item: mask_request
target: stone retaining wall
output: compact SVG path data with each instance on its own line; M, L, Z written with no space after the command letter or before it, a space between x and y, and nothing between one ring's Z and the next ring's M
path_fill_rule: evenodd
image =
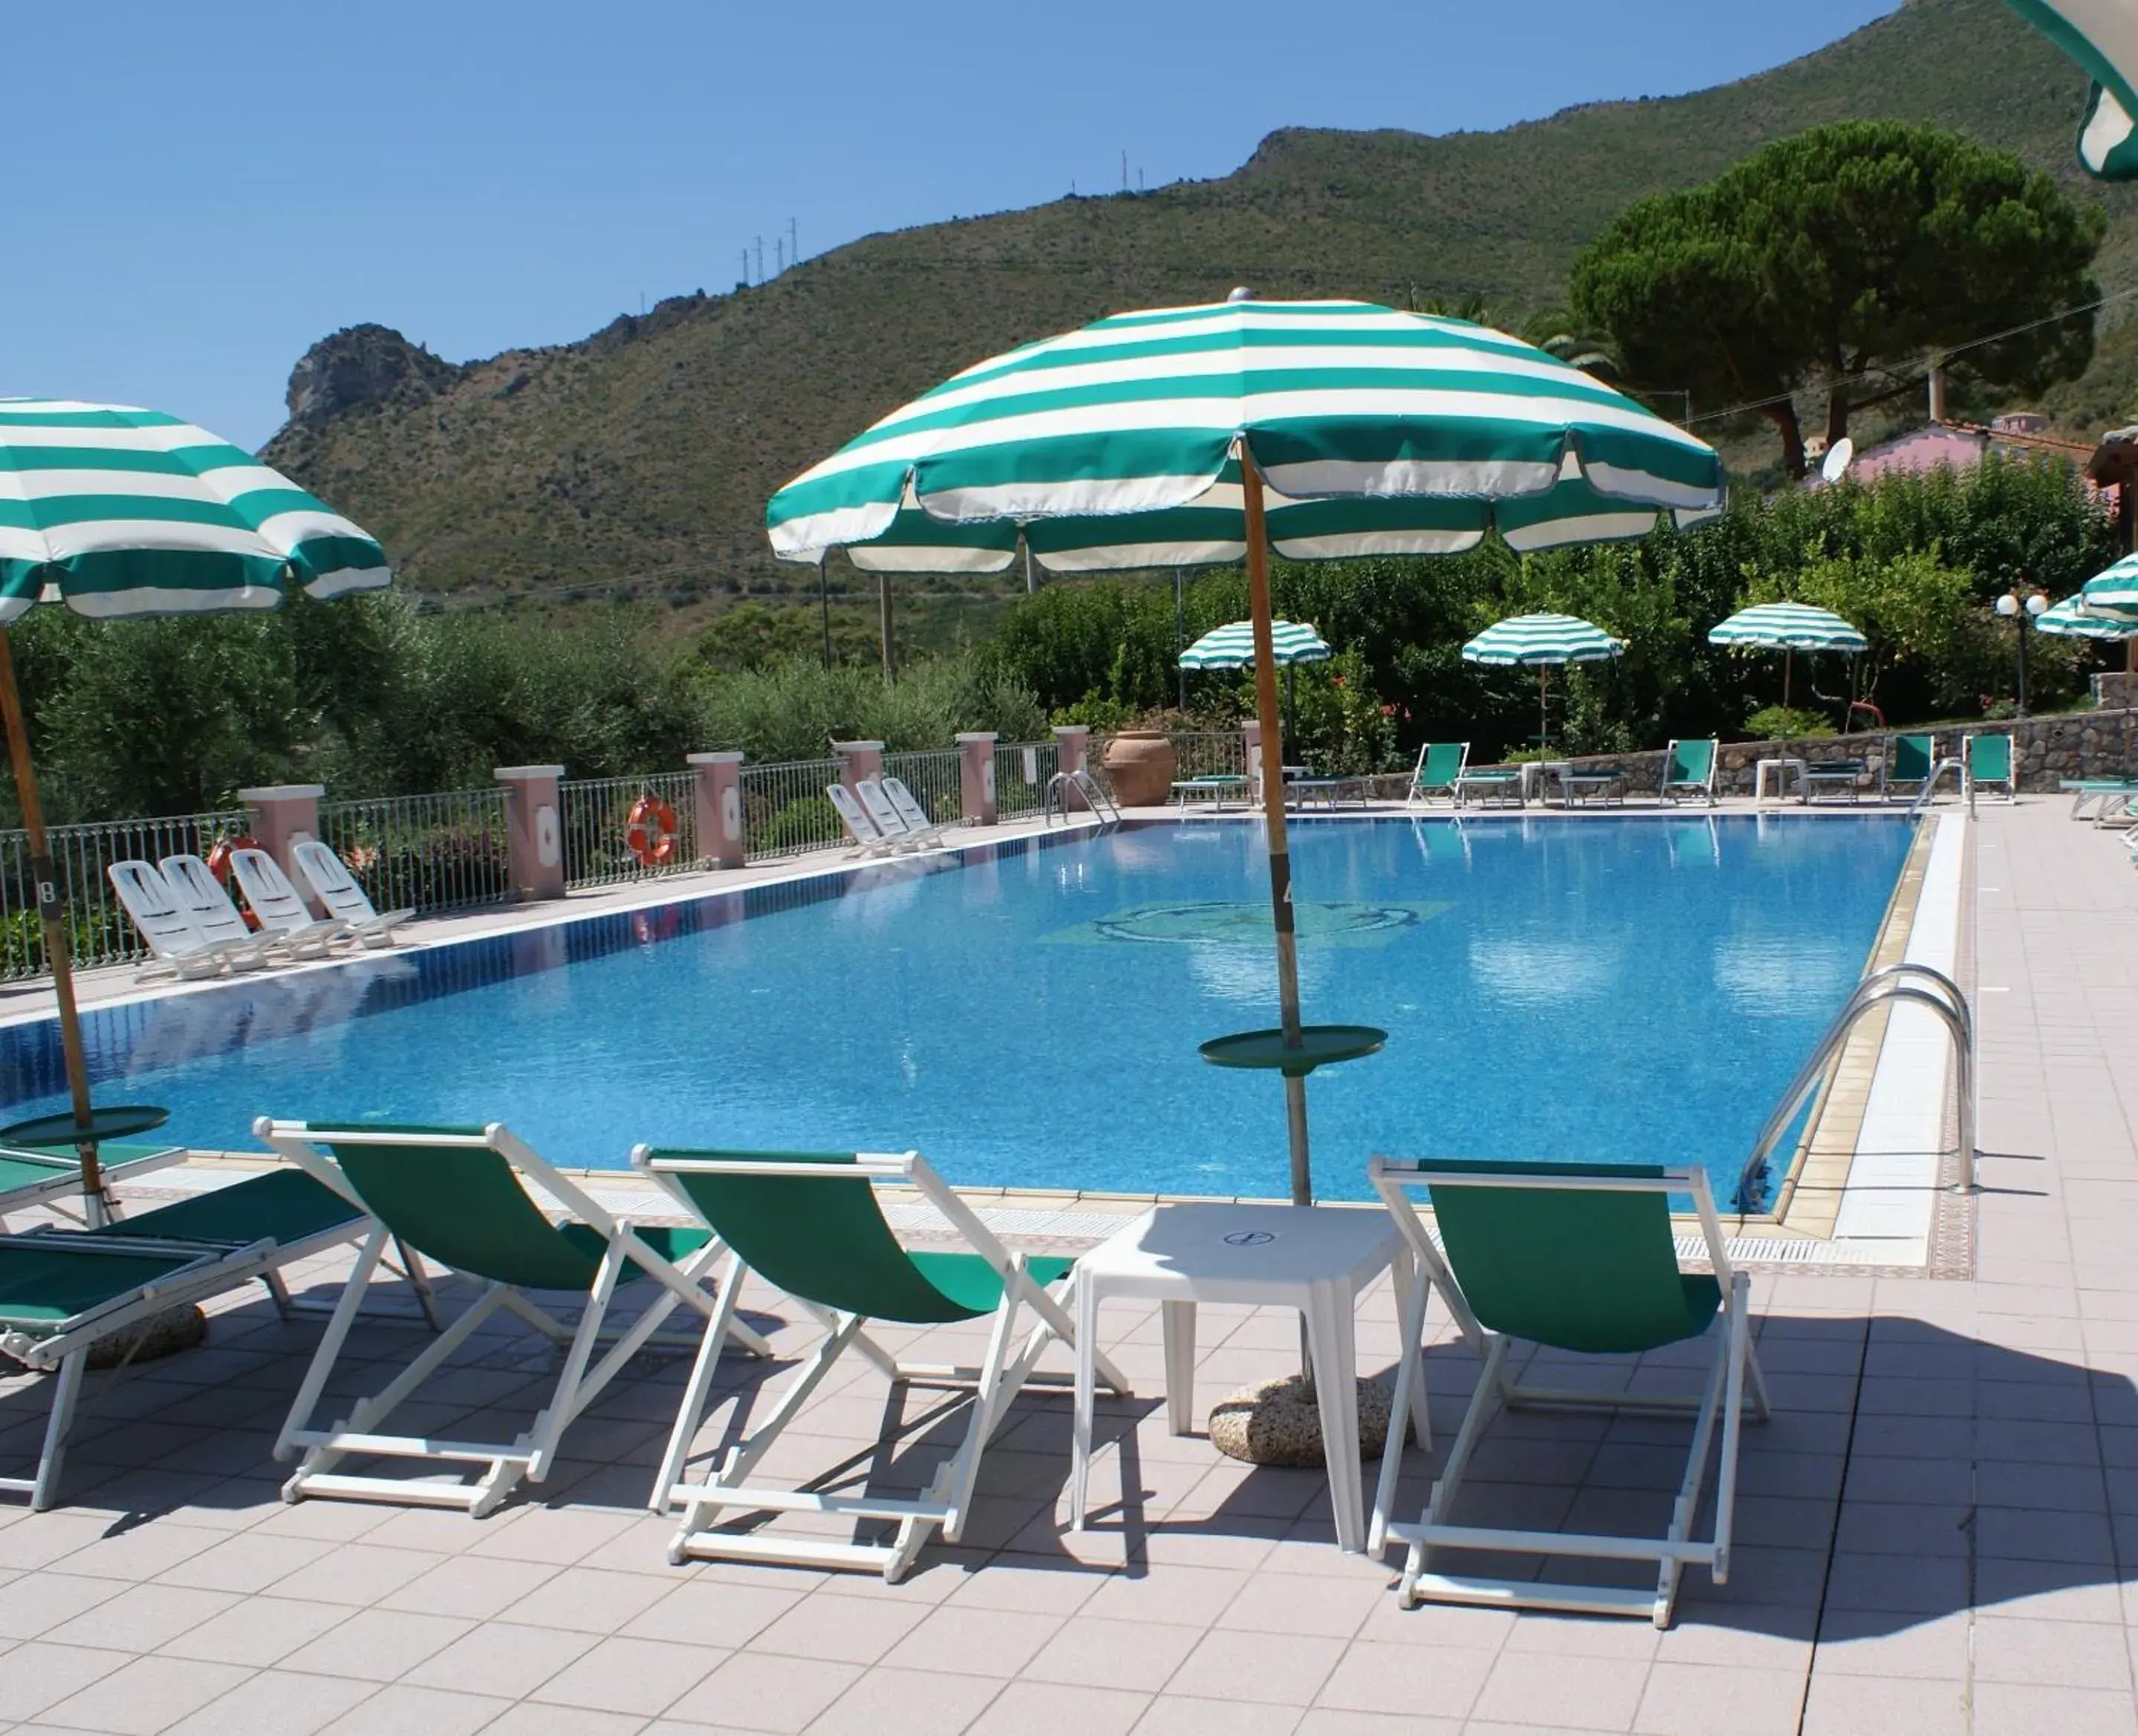
M1791 758L1817 763L1861 759L1869 767L1860 783L1867 791L1877 788L1878 773L1896 734L1934 735L1937 758L1961 758L1965 736L1979 732L2008 732L2014 734L2020 788L2053 792L2065 778L2138 775L2138 707L2014 719L1974 725L1723 744L1716 789L1725 794L1750 795L1760 759ZM1661 774L1665 753L1652 750L1624 754L1574 757L1569 763L1581 768L1613 769L1623 775L1631 792L1654 792Z

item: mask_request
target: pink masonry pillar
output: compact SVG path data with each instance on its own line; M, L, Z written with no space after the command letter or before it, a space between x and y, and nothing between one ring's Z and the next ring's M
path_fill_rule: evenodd
M1057 772L1067 774L1086 769L1090 734L1088 726L1068 725L1052 728L1057 745ZM1062 792L1063 811L1084 809L1088 806L1082 795L1072 788Z
M493 776L506 787L507 842L510 878L516 895L522 901L562 899L566 892L559 785L566 768L562 764L496 768Z
M276 860L315 914L325 914L293 853L295 846L316 838L319 832L318 807L324 788L315 783L247 788L238 791L238 797L249 811L248 830L259 846Z
M884 742L879 741L833 742L832 746L838 760L840 783L857 796L857 786L862 782L881 778Z
M1242 724L1245 773L1250 781L1250 788L1257 800L1260 798L1262 768L1261 730L1259 719L1249 719Z
M991 827L998 822L994 759L998 735L993 732L959 733L954 738L960 754L962 816L965 823Z
M695 800L697 839L701 858L709 866L723 869L741 868L746 862L746 847L740 771L744 755L740 750L691 753L686 758L696 772Z

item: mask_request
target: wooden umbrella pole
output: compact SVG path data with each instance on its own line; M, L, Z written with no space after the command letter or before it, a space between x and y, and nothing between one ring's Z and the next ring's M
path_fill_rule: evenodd
M1262 792L1267 831L1269 870L1284 1046L1292 1050L1302 1046L1296 945L1283 784L1283 745L1276 670L1262 485L1258 471L1243 440L1240 452L1247 549L1246 555L1255 658L1257 710L1260 729ZM1286 1075L1292 1198L1295 1204L1311 1204L1312 1194L1304 1077Z
M91 1124L91 1108L85 1055L71 975L71 955L57 873L50 851L7 632L0 627L0 719L4 724L25 832L46 956L52 970L65 1063L76 1126L85 1134ZM103 1193L95 1139L85 1136L78 1141L83 1194L92 1222L103 1222Z

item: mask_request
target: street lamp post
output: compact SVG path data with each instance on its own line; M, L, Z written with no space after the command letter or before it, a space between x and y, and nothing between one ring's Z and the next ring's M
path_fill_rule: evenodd
M2023 718L2028 714L2027 681L2028 625L2023 617L2038 617L2049 607L2046 597L2038 591L2023 595L2015 589L1996 598L1994 610L1999 616L2014 622L2017 661L2016 714Z

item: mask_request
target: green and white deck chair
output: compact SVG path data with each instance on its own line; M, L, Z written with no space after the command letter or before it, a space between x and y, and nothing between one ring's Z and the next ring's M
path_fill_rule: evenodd
M2016 783L2014 737L2008 732L1977 732L1966 737L1963 777L1964 792L1971 813L1974 810L1979 786L2000 787L2006 801L2016 800Z
M1410 1524L1390 1518L1403 1438L1393 1431L1379 1480L1369 1545L1376 1553L1391 1540L1408 1545L1398 1592L1405 1608L1428 1601L1651 1617L1657 1627L1667 1626L1683 1566L1706 1563L1717 1584L1727 1581L1740 1426L1747 1392L1759 1419L1768 1415L1766 1391L1752 1348L1749 1275L1733 1270L1704 1171L1696 1168L1481 1161L1398 1161L1374 1157L1369 1173L1411 1247L1418 1276L1403 1303L1400 1340L1407 1350L1421 1343L1427 1300L1435 1285L1482 1365L1475 1394L1419 1521ZM1694 1419L1691 1447L1667 1534L1657 1539L1462 1525L1450 1519L1463 1478L1488 1422L1502 1406L1611 1412L1686 1413ZM1509 1357L1517 1343L1578 1354L1627 1356L1713 1334L1715 1353L1701 1393L1696 1397L1527 1386L1509 1377ZM1658 1563L1653 1589L1496 1578L1427 1571L1430 1552L1471 1550ZM1667 1204L1672 1193L1693 1197L1712 1275L1682 1271ZM1703 1543L1692 1535L1717 1423L1721 1422L1713 1535ZM1404 1415L1420 1358L1405 1353L1399 1364L1393 1415ZM1440 1240L1428 1232L1409 1190L1428 1187Z
M1719 739L1672 739L1668 744L1657 793L1659 801L1673 802L1683 797L1695 797L1712 807L1716 802L1716 785L1719 761Z
M459 1508L478 1518L493 1510L522 1480L539 1483L548 1475L565 1431L681 1304L721 1324L722 1334L754 1353L769 1353L764 1340L725 1311L700 1280L722 1251L703 1231L634 1225L616 1216L499 1124L475 1127L317 1125L261 1119L253 1131L286 1159L363 1203L373 1226L276 1445L276 1458L304 1454L282 1491L287 1501L313 1496ZM493 1442L381 1434L378 1426L499 1309L510 1311L564 1349L553 1396L525 1431L510 1441ZM398 1374L329 1428L312 1427L313 1415L389 1242L397 1240L416 1256L482 1281L477 1298ZM350 1455L483 1467L474 1484L342 1473L334 1468ZM593 1359L617 1292L647 1279L657 1287L636 1321ZM583 1301L577 1326L569 1326L532 1298L534 1292L573 1292ZM558 1224L530 1197L529 1183L557 1202L569 1216ZM696 1334L662 1343L697 1344Z
M0 1476L0 1490L27 1495L35 1509L52 1504L90 1351L95 1344L174 1307L197 1304L261 1281L286 1315L292 1305L278 1274L281 1267L358 1236L367 1222L362 1209L305 1174L279 1169L86 1231L54 1227L0 1238L0 1352L36 1371L56 1372L39 1459L32 1477Z
M1073 1392L1072 1374L1034 1372L1049 1344L1075 1349L1073 1314L1048 1288L1073 1274L1073 1260L1012 1254L915 1151L901 1155L666 1150L638 1146L631 1160L702 1220L734 1252L721 1285L720 1314L709 1327L652 1493L654 1511L685 1510L670 1549L671 1560L727 1558L815 1567L872 1568L893 1582L907 1571L933 1530L954 1543L971 1506L983 1451L1027 1385ZM847 1348L856 1349L892 1383L971 1392L963 1441L917 1498L834 1494L750 1481L751 1472ZM822 1326L826 1335L758 1426L728 1450L710 1481L689 1481L686 1460L709 1398L720 1333L750 1272L779 1289ZM988 1321L986 1353L976 1367L904 1363L867 1333L872 1322L925 1327ZM881 1210L876 1183L905 1183L941 1215L966 1245L965 1251L912 1251L900 1245ZM811 1514L896 1527L890 1542L852 1541L714 1529L719 1513L729 1508L751 1514ZM1127 1392L1126 1381L1101 1353L1096 1363L1099 1378L1115 1394ZM1021 1318L1032 1320L1020 1343Z
M7 1216L41 1206L57 1210L81 1197L81 1177L79 1156L70 1148L46 1149L0 1146L0 1231L4 1231ZM108 1142L100 1146L101 1171L106 1187L184 1162L188 1153L183 1147Z
M1451 806L1457 801L1458 784L1467 768L1470 743L1429 743L1422 746L1406 797L1406 805L1416 804L1431 805L1436 797L1444 798Z
M1953 758L1939 759L1935 754L1935 737L1931 734L1905 734L1894 737L1882 764L1879 788L1882 801L1902 796L1923 799L1946 771L1961 772L1961 763Z
M1521 767L1513 766L1472 768L1466 763L1455 781L1453 793L1454 805L1459 809L1473 799L1496 805L1521 807L1524 802L1524 792Z
M330 916L344 923L364 945L377 948L393 944L393 929L417 915L413 907L379 913L340 856L323 841L311 839L297 841L291 851L303 876Z

